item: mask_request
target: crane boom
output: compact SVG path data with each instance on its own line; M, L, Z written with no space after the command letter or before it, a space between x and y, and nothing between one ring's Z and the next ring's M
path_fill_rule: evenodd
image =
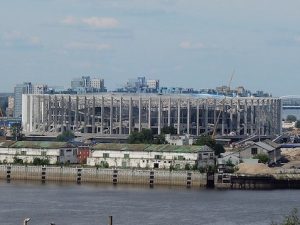
M218 116L217 115L217 120L215 122L213 131L212 135L212 139L215 139L216 132L220 117L220 116L222 112L222 110L220 110ZM235 71L233 71L230 78L228 85L230 91L230 89L231 85ZM224 104L226 100L227 97L226 94L222 102Z

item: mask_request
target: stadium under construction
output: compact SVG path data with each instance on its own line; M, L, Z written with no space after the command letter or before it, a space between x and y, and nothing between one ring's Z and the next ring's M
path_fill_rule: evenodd
M267 135L277 135L281 133L281 99L277 98L231 97L204 95L170 95L148 94L138 94L107 93L96 95L61 95L63 94L51 95L28 94L22 96L22 121L23 131L27 134L56 134L67 130L93 135L91 136L104 135L127 135L134 131L139 131L143 129L151 129L156 134L160 134L163 127L172 126L176 129L178 134L184 134L199 135L205 133L211 133L215 130L216 134L223 135L233 134L240 135L252 135L256 134Z

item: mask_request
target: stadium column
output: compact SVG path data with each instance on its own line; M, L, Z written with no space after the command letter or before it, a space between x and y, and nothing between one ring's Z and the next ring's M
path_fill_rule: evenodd
M95 96L93 96L92 109L92 132L94 135L95 131L95 115L96 117L95 112Z
M159 96L158 109L158 135L162 134L161 133L161 117L162 111L161 113L162 109L161 104L161 99Z
M236 111L237 115L237 124L236 122L237 126L236 124L237 128L237 135L240 135L241 130L240 129L240 122L241 118L240 107L240 99L237 99Z
M219 106L223 108L222 111L222 135L225 135L225 125L226 119L225 108L226 110L225 104L225 100L221 100L223 101L219 102L223 104ZM218 127L219 120L218 122L217 120L217 126L215 127ZM228 127L227 128L228 130Z
M71 104L72 104L71 100L71 96L69 94L68 101L68 119L67 130L70 131L71 129Z
M199 110L199 102L197 99L196 105L197 103L196 108L197 112L196 113L196 126L197 128L196 135L199 136L199 119L200 115Z
M104 119L104 96L102 96L101 101L101 122L100 133L103 134Z
M190 134L190 99L187 99L187 134Z
M171 125L171 98L169 98L168 107L168 127L172 126Z
M250 121L251 131L251 135L255 134L254 133L254 101L255 100L251 99L251 116Z
M65 131L64 130L65 122L65 101L63 96L61 96L61 107L60 120L61 132Z
M57 128L57 124L58 110L58 105L57 107L58 104L57 97L55 94L54 101L54 128L55 132L58 132Z
M149 98L148 103L148 129L151 129L151 98Z
M80 97L76 96L75 111L75 129L77 132L79 127L78 126L79 114L78 109L79 111L79 98Z
M87 104L87 98L85 95L84 100L84 133L87 133L87 109L88 111Z
M205 119L204 117L205 121L204 119L205 123L204 121L205 128L205 132L207 135L208 131L208 99L206 99L205 102L205 108L204 106L205 112Z
M141 103L142 105L142 100L140 96L139 98L139 102L138 105L139 103L138 107L138 111L139 115L138 113L139 118L139 122L138 127L139 133L141 130L141 116L142 108Z
M46 129L44 130L49 131L49 129L52 119L52 110L51 103L52 105L51 97L52 96L48 95L48 103L46 107L47 113L46 125Z
M113 134L113 98L111 95L110 104L110 134Z
M177 133L179 136L180 132L180 119L181 107L181 103L180 99L178 99L177 114Z
M132 130L132 97L130 97L129 104L129 134L131 134Z
M281 136L282 132L282 121L281 123L282 119L282 100L280 99L276 100L278 101L278 105L277 116L278 126L278 130L277 134L280 134Z
M34 124L33 117L34 106L33 101L33 96L31 95L30 94L28 99L29 99L30 110L29 113L29 119L30 129L29 129L31 133L33 130L33 122Z
M248 125L247 120L248 120L247 116L248 108L248 103L246 98L244 101L244 134L247 135L248 133Z
M120 109L119 114L119 134L122 134L122 100L123 100L121 96L120 98L120 100L119 111Z
M233 130L233 101L231 98L230 103L230 132L234 131Z

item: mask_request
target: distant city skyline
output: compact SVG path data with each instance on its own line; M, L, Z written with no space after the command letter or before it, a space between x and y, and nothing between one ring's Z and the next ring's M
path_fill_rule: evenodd
M215 0L211 1L193 0L154 0L150 1L132 0L46 0L42 1L30 0L26 1L17 0L1 2L0 17L0 92L12 92L15 85L27 81L69 87L71 78L84 76L99 77L105 79L105 86L110 90L120 87L130 78L144 76L159 79L162 86L176 86L199 89L228 85L231 74L235 73L231 86L236 87L241 85L251 90L262 90L277 96L299 94L300 70L299 58L300 54L300 16L298 12L300 2L296 0L285 2L277 0L225 1Z

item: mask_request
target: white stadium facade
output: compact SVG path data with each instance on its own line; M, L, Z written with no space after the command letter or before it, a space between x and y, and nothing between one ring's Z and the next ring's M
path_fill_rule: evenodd
M184 134L199 135L205 133L212 133L215 128L217 134L222 135L227 135L233 132L238 135L252 135L256 134L267 135L277 135L281 133L281 115L282 109L281 98L230 97L206 95L177 95L141 94L117 93L104 93L95 95L91 94L82 95L48 94L27 94L22 96L22 121L23 131L28 134L56 134L64 131L71 130L75 132L87 133L95 136L99 135L127 135L134 131L139 131L143 129L151 129L156 134L160 134L163 127L171 126L175 128L178 134Z

